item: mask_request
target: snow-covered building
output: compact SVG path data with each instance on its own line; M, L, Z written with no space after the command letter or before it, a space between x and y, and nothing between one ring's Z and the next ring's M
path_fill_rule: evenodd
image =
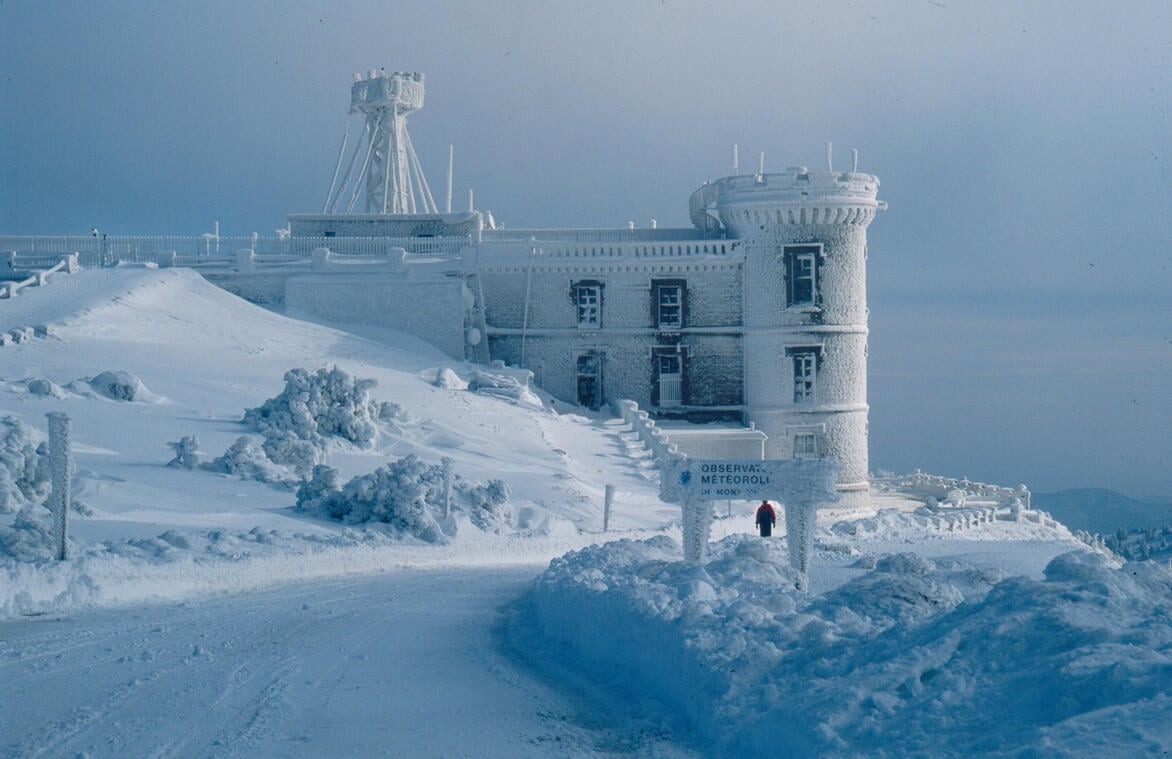
M720 421L751 428L766 458L833 457L844 464L839 484L847 505L868 497L866 232L883 202L877 199L879 179L857 171L857 153L848 172L833 172L828 148L826 171L794 167L778 173L741 173L707 182L690 195L690 228L512 229L497 224L489 213L451 210L451 168L444 211L435 203L407 133L406 116L424 105L424 76L373 70L352 82L350 112L366 119L362 137L349 153L344 141L325 206L319 214L292 214L277 240L201 238L120 238L0 239L0 246L44 253L78 252L105 263L117 259L199 267L207 278L252 301L282 304L289 313L395 329L421 337L454 357L486 364L500 362L530 371L535 384L556 397L594 409L628 398L659 420ZM743 457L744 439L723 457Z
M464 335L463 358L501 362L531 370L536 384L557 397L594 409L629 398L658 418L736 421L764 432L766 458L833 457L844 463L839 490L866 495L868 487L866 229L885 204L877 199L878 179L853 170L814 172L798 166L781 173L738 174L703 184L690 198L691 227L672 229L504 229L479 212L450 213L450 178L447 213L437 213L425 180L407 170L417 166L404 123L388 128L399 111L397 92L412 89L411 110L422 104L421 75L371 72L370 78L355 76L351 110L366 115L368 139L353 155L371 154L377 170L356 177L354 193L331 187L331 197L357 197L357 189L377 187L363 214L292 215L289 220L292 238L334 238L336 249L347 238L385 239L404 248L419 267L416 288L406 274L381 286L394 326L414 332L456 354L451 335ZM327 296L325 277L317 277L296 306L352 321L359 313L343 314L355 297L352 283ZM371 202L388 209L388 196L401 208L427 209L428 213L372 214ZM462 307L444 317L434 312L437 298ZM446 299L433 291L436 280L450 282ZM429 260L428 250L456 255ZM370 107L372 90L385 108Z

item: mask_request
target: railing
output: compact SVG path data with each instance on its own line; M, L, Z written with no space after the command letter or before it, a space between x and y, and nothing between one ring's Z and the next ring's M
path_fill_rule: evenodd
M675 444L670 443L666 434L658 428L647 412L639 409L636 402L629 400L621 400L614 404L623 421L632 426L632 430L661 466L669 460L678 459L683 455Z
M931 500L937 503L955 506L963 506L972 501L981 501L990 502L1000 506L1011 506L1016 499L1024 509L1030 510L1030 492L1024 484L1011 488L970 481L966 478L948 478L926 474L917 470L910 475L874 478L872 482L880 488L884 488Z
M470 236L440 237L288 237L266 238L257 236L237 237L224 237L212 235L188 236L78 236L0 236L0 251L16 251L22 258L33 256L77 254L80 265L93 267L110 265L119 262L164 264L171 260L183 261L179 265L193 265L188 260L221 257L234 257L237 250L250 249L259 259L268 256L296 256L308 258L315 249L325 247L342 255L380 255L395 247L402 248L412 257L458 259L471 244Z
M10 281L0 284L0 299L11 299L22 289L30 286L44 286L51 275L63 271L69 274L79 269L77 254L57 256L22 257L20 261L21 268L17 268L17 258L15 252L6 252L0 259L0 276L9 276L14 277L23 272L33 270L24 280Z

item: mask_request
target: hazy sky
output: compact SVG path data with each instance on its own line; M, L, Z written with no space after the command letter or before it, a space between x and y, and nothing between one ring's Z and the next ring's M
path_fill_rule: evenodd
M448 144L456 145L456 207L474 187L478 206L510 226L687 225L687 195L704 181L729 173L734 142L748 167L765 151L767 172L791 165L825 166L824 141L834 141L837 168L847 167L851 147L860 150L860 170L879 175L889 208L870 230L872 464L901 472L912 468L1043 490L1080 486L1112 487L1134 495L1172 494L1172 223L1169 219L1172 6L1165 0L1117 2L778 2L609 1L571 2L76 2L0 0L0 234L83 233L96 226L112 234L202 233L219 220L224 234L273 233L289 212L320 212L344 129L352 73L378 67L426 73L427 103L408 123L437 200L443 193Z

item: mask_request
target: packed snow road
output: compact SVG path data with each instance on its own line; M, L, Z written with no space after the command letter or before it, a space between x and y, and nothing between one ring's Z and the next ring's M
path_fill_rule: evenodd
M271 591L170 605L87 611L73 616L46 616L0 623L0 755L7 757L342 756L594 756L612 754L684 756L659 735L634 723L617 724L598 699L558 688L519 660L503 634L506 604L523 596L538 571L535 567L518 568L415 570L294 585Z

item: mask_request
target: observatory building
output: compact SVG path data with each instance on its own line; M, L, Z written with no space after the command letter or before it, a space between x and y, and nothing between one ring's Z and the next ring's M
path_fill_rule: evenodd
M452 213L450 164L445 212L438 212L406 131L406 114L423 106L424 80L421 74L372 72L352 83L351 111L365 117L363 138L348 156L344 142L323 214L289 216L292 237L323 240L332 251L344 252L360 242L401 249L402 266L392 275L321 276L286 286L286 298L300 308L342 321L363 321L377 311L381 325L412 332L457 357L485 363L500 362L531 371L535 384L557 397L595 410L620 399L631 399L657 419L732 422L763 433L765 458L833 457L844 465L838 486L847 506L868 498L866 231L884 202L877 200L878 178L857 171L833 172L828 152L825 172L795 166L779 173L737 173L704 184L690 196L691 228L503 229L477 210ZM360 193L365 195L364 214L352 213Z

